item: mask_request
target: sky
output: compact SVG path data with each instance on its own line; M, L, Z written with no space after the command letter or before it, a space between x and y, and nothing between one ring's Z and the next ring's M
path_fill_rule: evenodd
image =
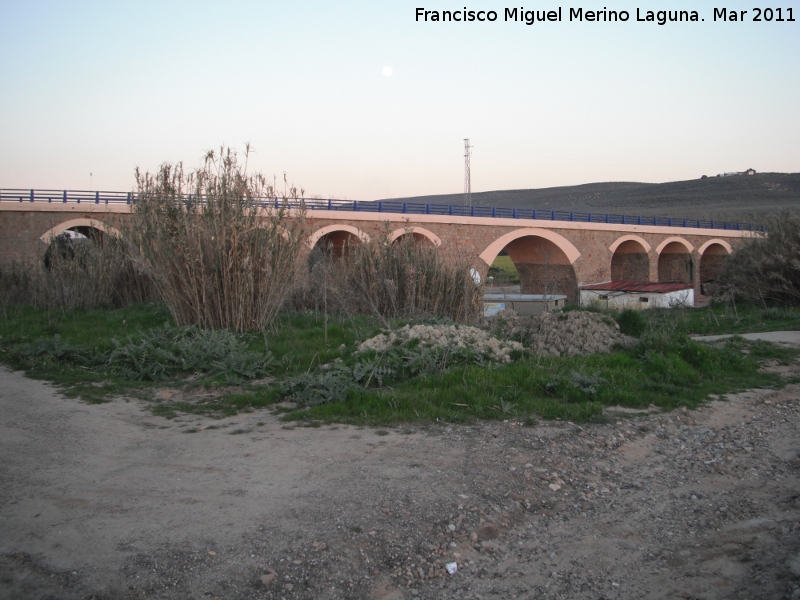
M713 22L714 2L669 2L672 10L696 10L703 23L636 22L637 3L519 4L538 11L562 9L563 21L527 24L502 20L508 2L451 3L348 1L200 1L116 2L0 0L0 188L133 190L135 168L153 171L162 163L182 161L189 169L200 165L204 151L226 145L242 153L248 141L254 150L248 168L304 188L306 195L363 200L464 191L464 137L472 140L472 191L536 188L606 181L664 182L742 170L800 172L800 0L782 1L784 19L791 7L796 22L753 22L752 2L715 5L748 12L742 22ZM498 11L496 22L425 22L415 20L416 10L461 10ZM569 22L569 8L630 11L629 22ZM641 4L640 13L665 7Z

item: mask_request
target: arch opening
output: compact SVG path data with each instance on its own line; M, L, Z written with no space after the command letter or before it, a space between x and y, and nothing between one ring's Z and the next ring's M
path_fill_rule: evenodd
M688 248L682 243L678 241L671 241L662 248L659 255L658 264L658 281L663 283L672 282L692 284L694 282L693 269L693 262L691 254Z
M699 278L701 286L709 283L713 283L718 277L724 267L725 262L731 253L721 243L712 243L705 248L700 258L699 273ZM705 292L701 287L701 292Z
M311 251L310 262L311 266L320 260L324 257L334 261L338 261L347 258L355 246L361 244L361 240L358 235L346 230L335 230L324 234L317 239Z
M575 302L578 298L577 278L570 259L560 247L546 238L535 235L527 235L513 240L502 249L498 256L504 253L509 257L519 277L520 292L524 294L553 295L566 295L568 302Z
M649 281L650 275L650 261L646 250L640 242L635 240L628 240L619 244L614 251L611 263L611 279L614 281L625 281L642 282Z

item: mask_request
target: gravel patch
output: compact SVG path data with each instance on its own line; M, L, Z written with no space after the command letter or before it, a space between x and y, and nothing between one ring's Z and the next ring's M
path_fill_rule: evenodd
M557 421L528 428L513 420L469 426L439 426L374 430L343 426L293 429L264 411L215 421L191 415L168 421L151 416L135 401L90 406L60 396L48 386L2 369L0 379L0 597L117 598L489 599L800 598L800 386L748 392L712 402L700 410L626 415L610 409L607 423L589 426ZM457 563L455 575L445 571L448 563Z

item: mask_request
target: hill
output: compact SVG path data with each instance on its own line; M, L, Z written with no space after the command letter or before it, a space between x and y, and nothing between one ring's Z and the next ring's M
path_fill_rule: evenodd
M613 182L524 190L504 190L472 193L472 205L621 214L740 221L758 221L769 215L789 210L800 210L800 173L762 173L754 175L735 175L656 184L631 182ZM392 199L402 201L444 204L464 204L463 194L446 194Z

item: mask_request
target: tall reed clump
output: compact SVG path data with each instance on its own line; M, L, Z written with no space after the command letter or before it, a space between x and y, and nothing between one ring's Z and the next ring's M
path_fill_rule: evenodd
M209 151L203 167L186 175L181 164L163 164L156 174L136 172L138 193L132 216L131 238L150 270L156 285L176 324L242 331L263 330L271 324L295 283L302 240L301 219L291 218L285 205L264 199L274 196L274 191L261 174L247 175L246 164L240 165L234 152L222 149L219 156Z
M74 310L106 307L117 308L133 303L153 301L158 298L157 292L143 266L131 256L127 243L114 235L104 234L92 240L86 238L72 239L63 234L52 239L44 257L17 261L13 260L0 264L0 305L6 317L10 306L34 306L50 311L70 312Z
M311 270L305 293L305 302L311 301L317 309L376 315L384 319L399 318L444 317L459 322L474 322L481 313L483 289L474 282L469 263L444 256L439 249L417 241L409 233L391 243L387 232L367 242L350 244L337 253L324 248L315 249L311 258Z
M770 218L767 223L767 235L750 239L726 260L725 266L718 278L713 290L716 296L736 295L753 302L767 304L796 305L800 304L800 213L786 213L778 217Z

